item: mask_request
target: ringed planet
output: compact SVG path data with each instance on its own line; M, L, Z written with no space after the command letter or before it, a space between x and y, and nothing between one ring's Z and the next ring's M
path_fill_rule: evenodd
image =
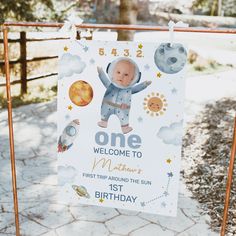
M81 185L82 186L72 185L72 187L78 195L78 196L86 198L90 198L89 192L88 194L86 187L85 189L85 187Z

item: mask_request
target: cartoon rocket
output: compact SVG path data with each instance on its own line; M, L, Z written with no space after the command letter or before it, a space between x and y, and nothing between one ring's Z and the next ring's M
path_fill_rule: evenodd
M63 152L68 150L72 146L74 141L78 135L80 122L79 121L78 119L75 119L67 125L64 129L62 134L59 138L58 143L58 152Z

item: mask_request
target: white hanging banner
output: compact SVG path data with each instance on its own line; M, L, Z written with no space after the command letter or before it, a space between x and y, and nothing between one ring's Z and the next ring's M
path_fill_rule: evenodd
M59 200L68 204L75 204L80 203L133 210L172 216L176 215L177 208L178 188L180 167L184 101L184 69L187 58L186 48L181 43L164 43L158 42L152 43L93 41L68 41L62 48L59 57L58 104L58 168L60 191Z

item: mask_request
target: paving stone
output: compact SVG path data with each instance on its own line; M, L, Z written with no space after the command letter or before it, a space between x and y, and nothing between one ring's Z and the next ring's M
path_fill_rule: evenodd
M12 225L6 225L6 227L5 228L0 230L0 233L5 236L8 235L16 235L15 232L15 228L14 224L10 224Z
M13 220L14 216L14 213L12 212L1 212L0 217L0 230L1 232L3 228L10 224L13 224L14 222L14 218Z
M1 182L0 187L1 185L4 191L5 189L5 192L12 192L12 186L11 173L7 174L2 173L4 174L2 176L0 173L0 181L1 179L0 184ZM16 172L17 183L17 187L18 189L22 189L28 186L30 186L30 184L26 181L25 181L22 179L20 174L18 170Z
M1 212L3 213L8 212L12 212L12 218L14 218L14 212L13 214L14 210L13 197L12 195L8 202L0 202L0 214ZM39 204L35 202L24 202L18 201L18 209L20 213L25 210L28 209L33 208L31 207L35 207ZM1 216L0 218L1 220Z
M55 120L56 121L57 120L56 116L56 112L52 113L51 113L47 116L45 121L49 123L51 123L51 125L55 128L55 132L57 128ZM55 133L56 135L56 132Z
M57 235L60 236L83 236L107 236L109 235L109 231L106 228L102 223L89 222L85 221L77 221L79 222L74 222L70 224L64 226L57 229L56 230Z
M63 206L64 205L54 204L45 203L38 205L35 207L33 207L22 212L22 214L30 219L32 219L38 222L42 225L52 229L56 228L74 221L74 219L70 213L67 207Z
M42 204L45 200L56 201L57 195L57 186L50 185L46 185L34 184L27 187L19 190L18 193L18 200L20 201L27 202L25 201L32 202L42 202Z
M19 160L29 159L35 156L35 154L32 150L32 149L24 147L25 148L20 147L20 145L15 144L15 149L14 147L15 153L15 159L16 161ZM3 150L2 154L4 158L9 160L10 158L10 150L11 149L7 148Z
M122 236L124 235L114 234L109 234L109 236Z
M6 234L5 233L1 233L0 231L0 236L6 236ZM14 235L15 236L15 233L11 233L13 234L7 234L7 236Z
M197 212L198 210L198 202L196 200L189 197L187 197L184 195L185 196L180 196L178 199L178 204L179 208L184 209L192 209L193 212Z
M128 216L120 215L110 220L105 223L110 232L115 234L119 234L126 235L135 230L149 223L148 222L148 221L142 219L136 216Z
M56 185L57 183L57 170L56 165L52 166L44 165L46 166L27 166L21 170L21 176L22 180L29 182L32 184L45 184L49 183L52 185Z
M50 231L46 233L41 235L42 236L59 236L55 233L54 229L53 231Z
M20 224L20 228L21 236L37 236L47 232L49 230L45 227L43 227L43 226L39 224L34 222L35 221L28 221L30 220L27 221Z
M10 163L10 157L9 153L11 153L7 150L9 150L9 144L8 142L10 141L3 139L5 140L0 140L0 145L1 143L0 150L0 160L6 161L6 165L9 161ZM8 151L8 155L7 153Z
M41 130L41 135L46 136L44 137L49 137L53 134L51 133L55 133L55 127L49 126L46 127Z
M37 126L37 124L31 125L27 123L20 123L15 127L14 138L17 140L21 142L21 148L20 152L24 151L25 150L29 150L33 147L40 145L41 141L41 131L40 127ZM33 133L32 132L33 129ZM22 156L21 154L20 156ZM33 135L33 138L32 136Z
M12 176L11 175L11 163L10 159L6 160L4 159L0 159L0 178L1 180L1 176L6 175ZM21 161L16 160L15 163L15 164L17 168L17 171L19 168L23 168L24 167L24 163Z
M158 225L154 224L150 224L134 231L129 235L132 236L145 236L143 235L150 236L173 236L176 234L172 231L170 231L162 228Z
M161 216L159 217L159 221L161 226L165 227L174 231L181 232L186 229L194 225L195 223L195 222L184 215L180 209L178 209L178 212L177 217L171 218L173 217L165 217Z
M151 222L156 223L161 225L161 227L174 231L179 232L181 232L195 224L195 222L184 215L182 211L178 208L177 217L171 217L159 216L151 214L143 213L139 214L140 217L144 219L148 220Z
M54 140L54 143L51 139L49 143L45 142L45 144L44 145L40 145L40 146L34 149L37 155L42 156L50 156L54 158L57 157L57 147L56 140Z
M48 229L32 221L28 220L24 222L21 222L20 225L20 232L21 236L37 236L47 232L48 230ZM5 233L4 231L5 236L11 234L15 235L15 233L16 229L14 223L13 225L6 229Z
M105 207L93 206L85 206L81 205L77 207L70 207L70 211L77 221L78 220L94 221L99 222L104 222L114 217L119 215L119 213L114 209Z
M147 213L142 213L142 212L138 214L139 217L143 219L147 220L152 223L156 223L159 224L159 217L161 216Z
M192 193L188 190L186 185L182 179L180 179L179 186L179 198L184 196L185 197L191 198L192 197Z
M120 213L120 214L124 215L128 215L132 216L133 215L134 216L139 214L139 212L135 211L121 209L117 209Z
M1 198L0 201L0 205L2 203L6 203L14 201L13 200L13 194L9 192L6 192L1 190L0 193ZM0 184L0 190L2 188Z
M180 236L218 236L219 234L220 233L215 233L210 230L208 225L204 224L197 224L195 225L189 229L177 235Z
M10 143L9 142L8 140L9 134L8 122L3 122L5 123L1 123L1 139L0 137L1 144L1 148L3 151L2 147L3 149L2 145L5 140L6 144Z
M205 223L209 223L210 221L211 220L209 215L205 214L203 214L202 210L198 209L189 208L185 208L181 210L184 212L185 216L186 215L193 220L198 223L204 224ZM201 214L199 213L202 212Z
M4 212L6 213L1 213L0 224L0 233L6 234L4 235L11 234L15 234L15 222L14 213L12 212ZM19 214L19 219L20 225L27 221L27 218Z
M1 201L0 204L0 214L6 212L13 212L14 210L13 205L13 201L9 202L5 202ZM2 196L1 193L0 191L0 196ZM0 216L0 221L1 219L1 214Z
M44 156L35 156L35 158L28 159L23 162L25 162L25 166L30 167L28 168L33 167L39 167L43 168L44 166L44 165L48 167L52 167L56 172L57 170L57 164L56 166L57 161L56 154L55 157L50 156L46 156L46 155Z

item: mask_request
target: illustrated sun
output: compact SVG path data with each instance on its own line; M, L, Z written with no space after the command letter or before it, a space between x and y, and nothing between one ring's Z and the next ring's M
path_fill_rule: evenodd
M144 104L144 109L146 112L146 113L151 115L152 116L156 116L163 115L166 110L167 105L168 105L166 100L164 96L164 95L158 93L154 93L154 92L146 96L145 96L143 106Z

